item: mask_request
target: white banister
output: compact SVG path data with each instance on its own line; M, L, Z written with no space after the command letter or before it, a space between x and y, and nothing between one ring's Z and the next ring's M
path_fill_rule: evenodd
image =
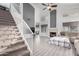
M13 17L16 24L18 28L21 33L21 35L22 35L25 42L28 47L28 48L32 53L33 47L33 33L30 28L27 24L22 17L23 16L19 13L18 12L15 7L11 4L10 9L11 7L10 11ZM29 42L30 40L30 44Z

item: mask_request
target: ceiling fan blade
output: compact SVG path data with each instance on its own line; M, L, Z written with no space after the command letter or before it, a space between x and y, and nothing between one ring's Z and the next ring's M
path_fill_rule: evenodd
M57 7L57 5L53 5L50 7Z
M47 9L48 8L44 8L43 10Z
M42 5L47 6L49 6L44 3L42 3Z

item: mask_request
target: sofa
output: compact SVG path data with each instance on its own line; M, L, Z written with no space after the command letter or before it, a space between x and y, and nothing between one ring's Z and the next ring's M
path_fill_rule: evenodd
M61 36L65 36L69 37L70 42L73 43L74 43L74 40L79 40L79 33L73 32L61 32L61 34L60 32Z
M76 50L77 55L79 56L79 40L75 40L74 42L74 46Z

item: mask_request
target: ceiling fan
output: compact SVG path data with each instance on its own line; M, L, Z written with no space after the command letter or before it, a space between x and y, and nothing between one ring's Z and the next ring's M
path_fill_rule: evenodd
M43 6L46 6L43 10L49 9L47 10L52 11L55 9L56 9L57 5L53 3L42 3Z

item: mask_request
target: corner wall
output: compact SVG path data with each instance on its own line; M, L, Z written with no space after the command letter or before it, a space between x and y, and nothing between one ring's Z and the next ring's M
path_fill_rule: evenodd
M35 11L33 7L28 3L23 3L23 18L25 21L29 26L30 27L34 27L35 19Z

